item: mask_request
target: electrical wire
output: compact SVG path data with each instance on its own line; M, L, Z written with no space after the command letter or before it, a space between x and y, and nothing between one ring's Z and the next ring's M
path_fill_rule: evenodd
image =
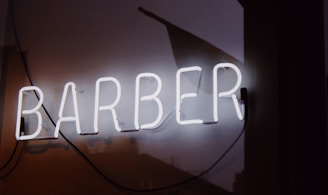
M66 142L89 164L89 166L93 168L95 172L99 174L106 181L119 189L124 191L141 193L144 192L153 192L157 191L168 190L201 178L203 176L212 170L230 151L239 140L244 133L247 122L247 105L245 102L245 120L244 125L242 129L236 138L220 157L209 167L205 170L197 175L173 184L155 188L149 189L138 189L130 188L119 183L115 181L109 177L98 168L84 153L64 135L60 129L59 133ZM15 40L25 69L29 82L33 87L34 84L30 73L29 66L23 52L18 36L17 30L15 25L13 5L14 0L11 0L11 17ZM54 126L56 126L56 124L46 108L42 103L42 108L49 119ZM35 95L39 99L38 95L34 90ZM167 120L165 118L164 122Z
M14 158L16 153L17 153L17 150L19 146L19 141L18 143L17 139L13 150L10 155L10 156L6 162L0 167L0 172L4 171L7 168ZM1 176L0 175L0 179L2 179L8 176L15 168L19 161L21 157L22 152L24 149L23 147L19 156L19 158L16 162L12 169L8 171L5 175ZM10 1L9 3L11 3Z
M7 167L13 159L17 151L19 143L20 142L16 141L14 149L10 156L6 162L5 164L0 167L0 171L1 171L7 168Z
M22 151L21 149L19 156L18 154L18 158L12 168L5 174L0 176L0 180L5 178L11 174L15 169L19 162L22 156L22 154L24 150L24 148L22 148ZM7 161L6 166L2 166L5 168L7 167L15 155L13 154L16 154L18 146L18 141L16 141L16 144L15 149L10 158L11 159Z

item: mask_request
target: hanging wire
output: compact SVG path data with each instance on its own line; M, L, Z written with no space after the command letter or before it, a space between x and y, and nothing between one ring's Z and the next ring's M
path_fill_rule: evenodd
M18 158L15 163L10 170L5 173L4 175L0 175L0 180L5 178L11 174L16 168L19 163L22 156L22 154L24 150L24 148L22 148L22 151L21 149L19 156L18 154ZM18 143L20 142L16 141L15 149L14 150L12 154L4 166L1 167L0 171L4 171L9 165L12 160L13 160L16 153L17 153L17 149L19 144Z

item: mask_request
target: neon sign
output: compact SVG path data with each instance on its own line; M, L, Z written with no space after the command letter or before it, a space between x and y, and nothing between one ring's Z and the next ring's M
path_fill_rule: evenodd
M162 89L162 80L156 73L141 73L136 76L135 93L134 120L134 127L133 131L138 131L144 129L153 129L159 126L163 117L163 105L158 96ZM36 139L40 133L42 128L42 116L39 111L44 101L44 95L41 89L36 86L27 86L19 89L16 128L16 140L29 140ZM236 65L229 63L220 63L215 65L212 71L213 77L213 123L218 123L218 98L231 98L238 119L243 121L244 115L243 103L240 108L240 106L235 92L239 89L242 81L242 75L239 69ZM119 104L121 97L121 85L118 79L111 77L102 77L97 79L95 86L95 93L93 131L89 134L97 134L99 131L98 125L99 119L99 112L107 111L111 112L115 129L119 132L123 131L120 126L115 107ZM76 85L72 81L65 84L58 112L58 119L55 126L54 138L58 138L59 130L62 123L75 123L75 126L77 134L82 134L80 122L77 98L76 89ZM184 99L197 98L197 92L181 92L181 76L190 72L197 72L201 73L202 69L198 66L179 68L176 74L176 100L175 104L176 122L181 125L198 124L208 124L208 122L205 123L202 119L181 119L181 105L184 104ZM218 89L217 85L218 79L218 68L231 69L237 74L237 81L231 90L218 93ZM139 121L140 106L140 102L155 102L157 106L157 114L155 120L149 123L144 124ZM101 85L106 83L115 85L116 90L115 99L111 104L105 105L100 105L100 95ZM35 115L37 120L37 126L33 133L28 135L22 135L20 130L21 128L21 117L25 115ZM34 91L39 94L39 99L34 108L24 110L23 105L24 93L29 91ZM156 81L157 86L154 92L148 95L140 96L140 91L142 87L141 80L145 79L149 78ZM73 100L73 114L68 116L64 116L63 113L66 103L68 93L71 93Z

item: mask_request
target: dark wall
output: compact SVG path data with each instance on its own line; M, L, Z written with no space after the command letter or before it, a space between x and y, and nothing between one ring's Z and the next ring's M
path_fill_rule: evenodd
M248 0L244 2L245 18L245 60L253 74L254 82L250 91L250 122L247 130L245 147L246 151L246 160L245 164L246 176L246 194L327 194L327 189L325 185L327 174L326 154L327 142L326 115L326 86L324 57L323 6L323 1L302 2L290 0L286 1L268 1Z

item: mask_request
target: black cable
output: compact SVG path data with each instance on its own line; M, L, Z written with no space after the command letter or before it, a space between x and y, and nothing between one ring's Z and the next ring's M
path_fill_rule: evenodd
M101 177L109 183L118 188L125 191L132 192L152 192L166 190L185 184L198 179L213 169L230 151L233 147L239 140L244 132L247 122L247 104L245 104L245 120L244 125L241 131L237 137L234 141L220 157L208 168L204 171L199 174L188 179L183 180L174 184L169 185L155 188L151 189L135 189L127 187L117 182L110 178L101 171L83 152L64 135L60 129L59 132L60 134L67 143L86 161ZM24 55L23 51L19 42L17 31L14 20L13 4L13 0L11 2L11 12L12 24L14 32L15 39L19 50L28 79L31 85L34 85L30 74L29 67ZM56 126L56 124L52 118L48 111L42 103L42 108L53 125ZM34 90L35 95L39 99L38 95Z
M14 171L20 160L21 159L24 148L22 148L22 151L21 149L19 156L18 154L18 158L12 168L5 174L0 176L0 180L1 180L7 177L8 176ZM18 141L16 141L15 152L13 154L14 154L18 151L16 151L16 145L18 149ZM13 155L11 156L11 160L13 159L14 155ZM8 162L7 167L9 164ZM10 162L10 161L6 161L9 162Z
M13 151L8 159L4 165L0 167L0 171L5 170L3 169L7 169L6 168L10 163L13 159L17 151L17 150L19 143L17 140Z
M10 156L6 162L0 167L0 171L1 171L5 170L14 158L16 153L17 153L18 145L19 147L19 142L16 140L15 146ZM14 169L18 163L19 160L22 153L23 149L22 150L19 157L18 161L16 161L15 165L8 173L3 176L0 176L0 179L2 179L9 175ZM7 10L10 12L13 10ZM14 15L10 13L10 16ZM10 7L12 7L11 4ZM11 3L10 1L9 3Z
M13 11L14 12L13 8L14 0L12 0L8 3L10 3L10 10L7 10L11 12L10 13L12 24L13 31L16 42L19 52L21 59L24 65L25 70L28 75L31 75L27 66L26 67L27 62L25 58L25 56L19 41L18 42L17 36L18 38L16 26L14 20L14 15ZM32 80L31 77L28 77L28 79L30 83L32 86L34 85Z

